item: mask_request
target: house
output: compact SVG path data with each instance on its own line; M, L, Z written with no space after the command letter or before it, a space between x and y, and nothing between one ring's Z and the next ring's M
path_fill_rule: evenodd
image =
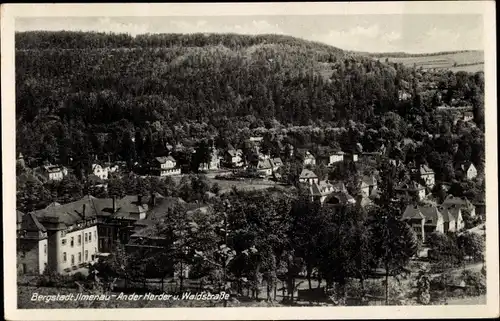
M63 166L48 164L38 168L37 171L39 173L48 181L59 181L63 179L68 173L68 170Z
M260 145L263 141L263 137L261 136L254 136L256 137L251 137L249 138L249 142L257 146L261 146Z
M358 154L356 153L346 153L348 154L344 154L344 160L347 161L357 162L358 160Z
M472 162L465 162L457 164L456 169L459 173L463 175L465 179L471 180L478 176L477 175L478 173L476 168Z
M445 233L445 224L443 216L438 207L434 205L427 204L423 206L413 205L408 205L404 211L401 219L405 221L412 227L416 234L419 239L424 243L427 235L434 232L438 232Z
M109 167L100 165L101 164L93 164L92 167L92 173L96 176L102 180L107 180L110 169Z
M299 182L312 185L313 183L317 183L319 182L319 178L318 177L315 173L308 169L306 169L304 168L301 173L299 177Z
M470 121L474 119L474 115L473 112L467 111L462 114L462 121L466 122Z
M394 189L395 192L398 197L414 197L419 200L423 200L426 196L425 187L414 181L411 182L406 184L402 184L395 188Z
M134 226L139 221L145 219L148 211L151 207L154 207L157 201L164 198L160 194L155 193L149 196L135 195L127 195L119 200L115 197L106 199L97 199L95 202L99 209L98 216L98 234L99 232L98 248L100 253L108 253L112 252L113 248L118 240L122 245L128 242Z
M270 160L272 167L272 171L275 172L284 165L283 161L279 157L277 158L273 158Z
M344 161L344 157L345 153L342 151L338 151L331 154L330 153L329 159L328 166L330 166L336 163L342 162Z
M361 194L363 198L367 198L372 196L376 194L375 193L377 188L377 181L374 176L363 176L360 180L360 188Z
M209 163L202 163L199 165L199 169L200 171L204 171L215 170L220 169L220 164L221 158L218 154L218 151L214 148L212 148L212 152L210 156L210 160Z
M451 194L446 197L447 198L443 201L442 206L446 208L456 205L455 206L459 207L462 211L466 210L470 213L471 217L475 217L476 215L476 209L474 205L465 197L455 197Z
M420 177L425 183L427 187L432 188L435 184L435 178L434 171L426 165L421 165L418 172Z
M406 91L404 90L399 90L398 93L398 100L401 101L405 101L411 99L412 95Z
M174 249L178 244L171 241L163 235L158 227L157 223L165 219L166 214L170 211L175 210L183 211L187 217L193 217L199 215L207 215L211 209L210 207L198 204L185 203L182 199L166 198L158 206L158 210L154 210L148 214L147 224L137 226L129 241L126 245L128 253L142 254L143 257L153 257L157 251L165 251L165 249ZM173 263L169 265L167 264L157 274L152 274L151 277L175 277L177 273ZM190 268L189 264L184 264L182 273L185 278L189 277ZM153 270L151 273L155 273Z
M444 232L454 232L459 231L465 227L460 206L452 205L448 207L440 206L438 208L441 213L442 213L444 221Z
M153 161L153 165L151 169L152 174L158 176L163 177L168 176L177 175L181 174L181 170L177 166L176 160L171 156L166 156L168 157L162 156L164 157L156 157Z
M316 160L314 156L309 151L305 151L305 153L303 155L303 165L316 165Z
M346 191L333 191L333 192L327 195L323 202L323 205L326 206L336 208L334 207L340 208L343 206L352 206L356 204L356 200Z
M16 161L16 165L18 165L22 168L25 168L26 166L23 154L21 153L20 152Z
M78 271L95 261L98 253L97 216L98 211L94 205L95 198L87 196L78 201L62 205L57 203L50 204L47 208L24 215L18 239L18 262L21 273L32 274L40 274L47 268L62 274L70 274Z
M266 159L262 160L259 160L256 166L256 168L258 175L267 176L272 176L273 172L273 166L271 161L269 160L271 159Z
M335 187L333 185L326 181L321 181L317 182L312 182L312 183L309 188L311 196L312 201L318 201L321 203L325 202L326 197L335 191Z
M243 158L243 153L241 149L237 149L237 150L231 147L226 151L226 152L224 156L225 161L228 167L235 168L241 167L244 165Z

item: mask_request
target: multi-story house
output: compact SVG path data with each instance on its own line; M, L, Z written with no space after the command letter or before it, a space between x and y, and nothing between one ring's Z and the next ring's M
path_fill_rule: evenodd
M155 205L157 199L163 196L154 194L147 197L139 195L128 195L120 199L114 197L110 199L100 199L95 202L99 204L98 225L99 236L98 245L99 252L104 253L110 253L118 241L122 244L127 243L132 232L134 226L137 222L146 218L146 214L150 207Z
M224 158L225 162L229 167L234 168L238 168L243 166L244 164L243 157L243 153L241 149L235 149L231 147L226 151Z
M47 208L24 215L18 239L18 262L23 273L42 273L47 268L57 273L70 274L84 269L97 258L98 251L97 218L97 210L93 203L95 198L88 196L78 201L62 205L55 203L51 204Z
M68 173L68 170L63 166L49 164L40 167L35 171L37 172L43 176L47 181L59 181L63 179Z
M304 168L301 173L299 177L299 183L302 183L311 185L314 183L319 183L319 179L317 175L313 172L311 170L307 169Z
M263 160L259 160L256 166L257 173L260 175L265 176L271 176L273 173L273 166L270 159L261 159Z
M434 232L438 232L445 233L443 215L436 206L430 205L421 206L413 205L408 205L402 215L402 220L406 221L413 229L419 239L425 243L427 235L428 235Z
M92 173L100 179L103 180L107 180L110 169L109 167L100 165L101 164L93 164L92 167Z
M425 187L414 181L410 181L412 182L406 184L402 184L395 188L393 189L396 193L397 197L409 197L418 199L419 201L425 199L426 197Z
M153 161L153 165L151 169L151 171L154 175L162 177L168 176L177 175L181 174L181 170L177 165L176 160L171 156L166 156L168 157L162 156L164 157L156 157Z
M301 159L304 166L309 165L313 166L316 165L316 159L315 157L310 151L301 149L301 150L297 151L299 152L298 154Z
M471 180L478 176L477 175L478 173L476 168L472 162L462 162L464 163L457 164L456 169L463 177L469 180Z
M342 151L337 151L339 152L335 152L331 154L330 153L329 159L328 166L330 166L336 163L343 162L344 160L345 153Z
M360 188L361 194L363 198L368 198L372 196L373 196L376 191L377 187L377 181L374 176L363 176L360 180Z
M435 174L433 170L426 165L421 165L419 169L419 174L420 178L424 181L427 187L432 188L435 184Z

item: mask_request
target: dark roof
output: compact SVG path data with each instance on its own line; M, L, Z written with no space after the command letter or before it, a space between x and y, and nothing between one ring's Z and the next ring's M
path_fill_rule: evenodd
M58 217L61 223L63 223L69 226L82 221L86 218L95 218L107 206L112 207L112 199L98 199L92 196L88 195L77 201L62 205L50 204L54 206L48 206L47 208L34 212L35 215L43 225L44 219L48 217ZM85 205L85 214L82 212Z
M147 200L144 198L141 199L141 202L139 202L139 196L135 195L128 195L121 199L117 201L117 211L113 216L117 218L128 219L132 213L145 213L148 209L148 204L144 202Z
M428 204L422 206L412 205L408 205L405 210L402 217L404 219L425 219L425 225L431 225L436 226L439 219L443 219L443 215L439 210L437 206Z
M270 160L268 159L264 159L266 160L259 160L258 165L257 163L257 168L260 169L271 169L273 167Z
M21 228L21 229L29 231L38 231L45 232L46 230L44 226L40 223L38 219L34 213L28 213L22 217Z
M455 197L451 194L446 197L446 198L443 202L442 206L444 207L448 207L452 205L456 205L465 207L469 207L473 206L471 202L465 197Z

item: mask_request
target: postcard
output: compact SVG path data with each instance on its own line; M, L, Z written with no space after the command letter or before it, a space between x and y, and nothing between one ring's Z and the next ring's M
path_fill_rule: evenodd
M218 320L494 317L499 315L496 84L496 50L494 1L402 2L114 4L9 4L1 6L2 123L5 316L7 320L126 320L131 319Z

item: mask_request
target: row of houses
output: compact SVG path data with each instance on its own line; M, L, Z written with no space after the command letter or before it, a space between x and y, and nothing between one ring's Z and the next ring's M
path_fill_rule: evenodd
M430 204L420 205L408 205L403 213L402 218L404 220L413 228L416 234L422 242L425 242L427 235L436 232L446 233L459 231L464 228L463 211L468 211L472 217L476 217L476 207L466 198L453 197L453 195L449 195L441 205Z

